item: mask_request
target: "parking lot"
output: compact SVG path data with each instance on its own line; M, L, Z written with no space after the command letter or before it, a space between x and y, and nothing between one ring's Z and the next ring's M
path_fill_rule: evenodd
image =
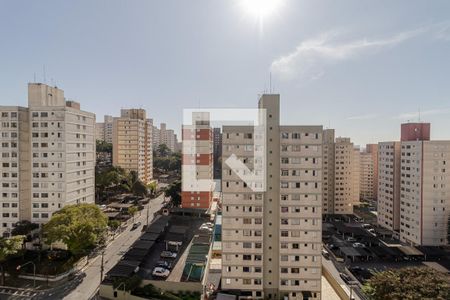
M152 247L149 253L145 257L141 265L138 273L142 278L152 280L164 280L167 278L154 276L152 274L154 269L160 261L166 261L171 265L170 270L181 269L175 265L179 263L184 264L184 262L180 260L194 236L200 232L200 226L207 221L197 217L177 216L172 216L169 222L169 226L161 235ZM176 258L162 258L161 253L168 250L177 254ZM175 242L181 242L181 246L168 245L170 241Z
M366 223L362 220L351 215L346 215L342 216L336 215L325 217L323 225L323 238L325 259L332 259L338 269L341 273L344 281L352 281L356 280L363 283L372 276L373 272L383 271L387 269L400 268L416 266L424 266L424 262L431 262L435 261L442 265L448 265L450 256L450 252L448 248L432 247L412 247L404 244L392 237L390 232L382 228Z

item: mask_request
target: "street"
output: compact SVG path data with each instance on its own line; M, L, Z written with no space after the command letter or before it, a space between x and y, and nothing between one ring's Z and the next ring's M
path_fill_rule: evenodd
M104 275L115 265L130 246L140 237L142 226L147 223L147 206L149 206L149 224L153 219L153 214L161 209L164 198L163 194L157 198L153 199L145 206L140 215L136 214L134 223L141 222L142 225L135 230L130 231L132 223L130 222L126 229L107 246L104 253ZM87 300L94 296L99 286L100 282L101 255L99 254L97 257L93 258L83 270L87 275L79 286L63 299L70 300Z

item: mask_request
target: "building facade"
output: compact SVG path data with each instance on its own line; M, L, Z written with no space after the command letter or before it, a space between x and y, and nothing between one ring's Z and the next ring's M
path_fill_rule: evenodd
M353 206L359 202L360 178L359 173L360 175L360 153L359 148L356 148L349 138L337 137L335 143L335 176L334 180L335 184L334 191L334 214L353 214Z
M104 118L104 122L100 123L96 123L95 128L96 136L96 140L107 142L112 144L113 132L113 117L105 114Z
M279 107L279 95L262 95L259 101L259 109L266 109L266 139L264 151L266 158L265 190L261 191L251 189L249 183L241 179L242 170L231 169L226 162L228 158L234 156L251 170L258 163L254 156L257 147L256 142L260 137L256 135L252 126L223 126L223 136L222 189L223 195L222 240L222 289L236 291L243 297L254 299L320 299L321 285L321 264L322 180L323 164L322 157L323 131L322 126L280 126Z
M46 223L51 217L54 212L67 205L82 203L94 203L95 192L94 188L95 182L94 174L95 164L95 114L80 110L80 105L73 101L66 101L63 90L40 83L29 83L28 88L28 107L0 106L1 118L1 175L0 179L2 188L1 197L1 234L7 237L17 221L25 220L41 224Z
M113 165L121 167L127 171L133 171L137 172L139 179L145 184L149 183L153 178L153 155L152 132L153 126L151 120L146 118L146 111L143 109L121 109L121 117L113 118Z
M371 153L362 152L360 155L360 200L374 200L374 196L375 197L373 188L374 186L374 179L375 175L373 158Z
M335 208L335 203L334 199L335 195L335 143L335 129L327 129L323 131L323 210L323 214L334 214Z
M440 246L448 244L448 223L450 207L450 177L448 174L448 163L450 156L450 141L405 141L401 143L401 172L400 195L400 240L412 245Z
M192 125L183 125L182 132L183 147L182 156L182 208L189 208L208 209L211 204L214 189L213 178L213 138L212 129L210 125L210 120L209 113L205 112L194 112L192 116Z
M213 131L213 153L214 175L214 179L221 179L222 173L222 135L221 128L214 128Z
M389 230L399 232L400 226L400 165L401 161L400 150L401 147L400 142L384 142L379 143L378 158L379 171L378 176L378 190L377 221L379 225Z

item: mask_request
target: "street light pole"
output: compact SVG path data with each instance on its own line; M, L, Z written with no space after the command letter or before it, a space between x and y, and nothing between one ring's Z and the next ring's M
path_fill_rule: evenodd
M29 264L32 264L33 266L33 288L37 287L36 286L36 266L34 262L33 261L29 261L21 265L17 266L16 270L20 270L23 267Z
M103 279L104 265L104 252L106 251L102 251L101 256L101 262L100 277L100 286L101 284Z

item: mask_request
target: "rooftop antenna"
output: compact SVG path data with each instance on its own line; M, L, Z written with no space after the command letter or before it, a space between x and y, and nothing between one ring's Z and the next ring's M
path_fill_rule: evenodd
M43 80L44 82L42 83L46 84L46 67L44 63L43 68Z
M269 93L272 94L272 75L270 71L269 76Z

